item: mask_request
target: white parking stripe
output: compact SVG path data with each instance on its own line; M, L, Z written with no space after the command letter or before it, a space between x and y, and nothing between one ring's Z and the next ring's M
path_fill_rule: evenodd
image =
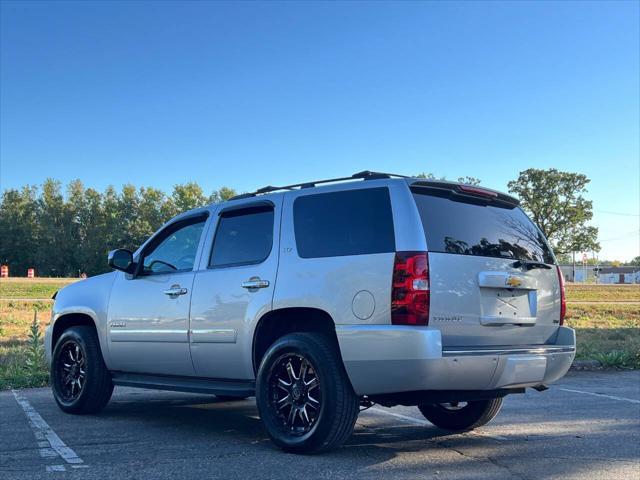
M421 426L432 425L428 421L405 415L400 414L387 410L386 410L373 407L366 410L373 411L395 417L404 421L410 423ZM493 435L482 432L476 431L471 431L463 434L463 435L467 435L480 436L492 439L498 441L503 441L508 440L506 437L498 435Z
M75 451L68 447L24 397L14 390L12 390L14 397L23 410L33 430L40 449L40 454L43 458L47 458L59 456L65 461L70 464L77 465L84 463L82 459L77 455ZM47 467L47 471L57 471L58 465L52 465Z
M630 398L614 396L600 393L584 391L564 388L557 388L560 390L568 392L575 393L583 394L606 398L614 400L623 401L629 402L635 404L640 404L640 400L630 399Z
M62 471L62 472L66 471L66 469L64 465L48 465L50 466L46 466L46 471L49 472L58 472Z
M431 424L425 420L419 419L409 416L400 414L387 410L380 409L373 407L368 409L368 410L392 416L400 419L406 422L412 423L416 425L426 426Z

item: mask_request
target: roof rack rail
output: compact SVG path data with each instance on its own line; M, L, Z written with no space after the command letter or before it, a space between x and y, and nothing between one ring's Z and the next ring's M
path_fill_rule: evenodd
M389 173L370 171L367 170L358 172L348 177L342 177L330 179L326 179L309 182L300 183L283 186L267 186L257 189L255 192L240 194L229 199L234 200L253 197L257 195L275 192L281 190L287 190L311 188L321 184L360 179L365 180L370 180L396 177L397 178L410 178L404 175Z

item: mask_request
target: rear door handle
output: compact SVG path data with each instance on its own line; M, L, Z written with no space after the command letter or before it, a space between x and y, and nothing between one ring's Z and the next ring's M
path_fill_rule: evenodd
M270 283L268 280L263 280L257 277L253 277L248 280L241 283L241 287L251 290L256 290L261 288L265 288L269 287Z
M168 289L163 292L164 294L174 298L181 295L185 295L187 293L187 289L179 286L180 285L173 285L172 287Z

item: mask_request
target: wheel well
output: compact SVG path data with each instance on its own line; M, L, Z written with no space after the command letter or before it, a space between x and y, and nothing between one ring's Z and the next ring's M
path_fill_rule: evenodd
M95 329L95 324L93 320L89 315L77 313L69 313L71 314L66 314L58 318L55 323L52 334L52 342L51 344L53 350L59 338L66 329L76 326L89 326Z
M261 318L254 332L253 351L253 361L254 369L256 373L264 355L270 346L279 338L290 333L299 332L314 332L327 334L338 345L334 322L331 316L323 310L312 308L285 308L269 312Z

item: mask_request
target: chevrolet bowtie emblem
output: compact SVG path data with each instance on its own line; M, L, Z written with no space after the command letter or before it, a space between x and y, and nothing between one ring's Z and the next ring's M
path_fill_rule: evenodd
M521 279L517 277L513 276L509 276L505 281L505 285L512 287L519 287L522 283Z

